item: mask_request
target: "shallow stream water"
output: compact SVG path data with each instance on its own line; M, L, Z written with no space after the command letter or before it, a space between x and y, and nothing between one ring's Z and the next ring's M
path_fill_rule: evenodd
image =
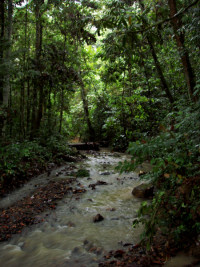
M137 244L142 229L132 230L132 222L135 217L141 201L131 194L133 188L140 183L137 173L119 174L115 169L119 161L125 160L128 156L124 154L106 152L102 152L95 155L89 155L87 159L76 164L76 168L86 168L90 173L90 177L82 178L78 178L80 183L87 191L79 196L67 196L59 202L55 211L51 211L46 218L45 222L28 228L24 229L20 235L16 235L10 240L0 244L0 266L12 267L25 266L23 267L42 266L54 267L57 266L78 267L85 266L89 267L98 266L98 262L102 259L104 253L117 248L122 249L125 243ZM31 181L19 190L0 201L0 207L6 207L32 192L36 186L41 186L51 180L63 178L69 179L65 172L65 165L63 167L52 172L50 176L42 175ZM88 186L98 181L103 181L109 183L106 185L98 185L95 190ZM103 221L96 223L93 222L93 217L99 213L104 217Z
M135 198L131 193L133 188L141 183L137 173L119 174L115 169L119 162L129 158L129 156L124 154L105 152L87 155L87 159L76 164L75 170L86 168L90 173L90 177L78 178L78 183L87 190L86 193L80 195L68 195L58 203L56 210L44 213L45 218L44 222L24 229L21 234L13 236L11 240L0 243L0 267L31 267L35 266L40 267L97 267L99 262L103 259L103 255L111 250L120 249L124 249L123 245L130 243L134 245L140 240L141 228L132 229L132 221L136 218L138 209L142 200ZM68 179L70 175L66 171L68 164L53 171L50 176L44 174L37 177L18 190L9 195L0 201L0 208L7 207L26 196L32 194L36 187L40 187L46 184L51 180ZM171 259L166 265L168 267L181 267L193 262L194 258L181 254L176 257ZM93 222L93 217L99 213L104 217L103 221L96 223ZM98 185L94 190L88 185L97 183L97 181L102 181L108 183L107 185ZM148 163L140 168L145 171L149 169Z

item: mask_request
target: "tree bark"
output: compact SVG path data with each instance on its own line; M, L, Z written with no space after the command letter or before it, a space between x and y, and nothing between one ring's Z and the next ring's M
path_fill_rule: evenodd
M194 96L193 95L195 84L195 77L193 68L192 68L189 56L189 54L185 46L184 41L184 33L180 30L182 26L182 24L180 18L177 16L171 20L171 22L174 32L177 45L179 51L182 64L184 72L185 79L187 84L188 92L191 99L195 100ZM170 16L173 17L177 12L176 0L168 0L168 3L170 11Z
M42 43L42 37L43 32L42 30L43 28L41 18L42 20L42 13L41 8L44 2L44 0L35 0L35 8L36 28L36 33L35 54L35 58L36 70L40 73L38 78L37 76L34 81L33 91L32 120L31 138L32 138L36 135L36 131L39 129L41 121L43 114L43 103L44 99L43 88L43 83L42 83L40 78L41 72L41 63ZM38 96L39 94L39 98L38 100Z
M2 0L0 3L0 65L3 64L4 44L3 46L4 37L5 21L5 5L4 0ZM0 73L0 105L4 104L3 103L3 73Z

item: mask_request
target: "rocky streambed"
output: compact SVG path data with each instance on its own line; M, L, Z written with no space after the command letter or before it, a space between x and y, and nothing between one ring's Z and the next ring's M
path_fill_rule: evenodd
M152 187L142 185L137 173L127 173L119 174L115 169L119 162L130 158L127 154L104 152L92 152L88 154L86 159L77 163L69 163L49 173L38 176L18 190L0 200L0 266L15 267L31 267L36 265L40 267L46 266L53 267L86 267L109 266L160 266L165 264L169 267L178 266L199 266L199 261L188 255L180 254L169 260L172 255L177 253L176 248L166 246L166 239L156 233L154 245L148 252L138 244L142 228L132 229L132 223L137 215L137 211L144 197L149 197L152 193ZM145 171L150 167L145 165L141 168Z
M135 246L139 240L141 229L132 230L132 222L135 217L141 202L141 200L132 195L133 188L141 183L136 173L119 174L115 169L119 161L127 159L128 155L117 153L104 152L96 153L87 155L87 159L78 163L64 166L54 171L50 174L44 174L29 182L22 188L14 192L0 201L1 214L0 247L0 262L2 266L14 267L21 266L85 266L98 266L106 254L113 250L121 250L128 246Z

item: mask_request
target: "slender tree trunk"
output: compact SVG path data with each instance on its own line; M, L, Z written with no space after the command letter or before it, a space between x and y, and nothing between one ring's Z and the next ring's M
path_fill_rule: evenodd
M0 67L3 63L4 49L3 40L4 42L5 26L5 1L3 0L1 0L0 5ZM3 107L3 87L4 75L1 71L0 73L0 107ZM4 124L4 113L3 115L1 111L0 118L0 139L2 135L2 131Z
M13 10L13 2L12 0L8 0L8 6L7 11L8 11L6 33L6 41L8 42L8 46L6 49L5 53L5 57L4 59L6 63L7 61L8 68L6 74L4 78L3 89L3 105L7 111L7 115L8 115L9 102L10 90L11 90L10 83L10 74L11 60L10 58L11 54L11 50L12 32L12 28ZM7 118L6 116L4 123L2 131L3 136L7 135L6 134Z
M131 65L130 60L129 58L128 67L128 73L129 87L129 96L132 96L133 80L132 82L132 63Z
M146 79L146 83L148 88L148 96L150 100L151 92L151 88L149 83L150 75L148 73L147 69L145 65L145 57L141 49L139 51L140 55L141 65L143 68L144 74Z
M27 111L26 118L26 132L28 135L29 137L30 133L30 114L31 110L30 109L31 105L30 96L30 82L28 77L27 82L27 104L26 111L27 109L26 113Z
M43 31L43 27L41 19L42 17L41 10L41 6L43 3L43 1L39 1L40 3L36 8L36 62L37 68L41 73L41 61L42 45ZM43 90L43 84L40 79L38 79L36 85L37 89L39 93L39 99L37 117L36 128L39 129L41 121L43 114L44 95Z
M12 30L12 26L13 10L13 4L12 0L8 0L8 14L7 31L7 40L9 44L6 50L5 57L5 61L7 61L9 66L7 71L7 75L5 77L5 82L3 90L3 102L4 106L8 107L9 96L10 86L10 64L11 64L10 60L11 48Z
M80 78L81 92L81 96L83 104L84 112L88 128L89 134L89 141L94 141L95 139L95 132L92 126L89 115L89 111L87 98L85 90L84 84L82 80L82 78Z
M189 56L189 54L185 46L184 41L184 34L181 30L182 24L180 19L178 16L174 18L171 21L174 32L177 45L178 49L180 53L180 56L184 72L185 79L187 84L188 92L191 99L195 100L194 96L193 95L195 84L195 76L193 68L192 68ZM176 0L168 0L168 3L170 11L170 16L173 17L177 12Z
M153 44L150 37L147 34L147 40L152 54L152 58L153 56L155 67L156 65L157 72L161 81L161 82L163 89L165 92L170 102L171 103L175 102L174 101L173 97L170 91L166 80L163 73L160 62L159 61Z
M0 5L0 65L3 64L4 45L3 43L4 39L5 21L5 1L3 0L1 0ZM3 78L3 73L0 73L0 105L4 104L3 103L3 82L4 76Z
M62 129L63 114L64 106L64 90L62 85L61 92L61 97L60 102L61 100L60 116L60 122L59 129L59 133L61 133Z
M26 124L24 121L25 135L29 136L30 132L30 107L31 103L30 96L30 79L28 75L27 75L29 67L28 68L29 53L30 43L30 39L28 33L28 12L27 7L26 5L25 22L25 26L24 30L25 34L25 40L24 49L25 47L24 56L24 68L25 74L26 74L24 83L26 98L26 112L24 111L25 114L24 117L26 116Z
M23 140L25 135L24 114L24 110L25 94L25 84L23 80L21 86L20 102L20 139Z
M48 99L48 105L47 103L48 111L48 132L50 136L52 132L52 127L50 126L52 126L51 111L52 104L51 103L51 95L52 87L52 83L50 80L49 84Z
M64 103L64 89L62 85L61 92L61 101L60 114L60 118L59 133L63 132L62 131L62 125L63 119ZM65 64L66 50L66 44L67 38L65 33L64 37L63 52L64 50L63 55L63 65Z
M41 120L43 115L43 101L44 97L43 92L43 85L41 81L40 77L36 77L33 88L33 96L32 117L32 130L31 134L32 139L36 134L36 131L39 129ZM41 63L42 43L42 33L43 35L42 28L42 20L41 22L42 16L41 7L44 2L44 0L35 0L35 7L36 27L36 35L35 52L35 56L36 68L41 74ZM39 100L38 98L37 100L38 96L39 94Z
M147 41L150 48L151 52L154 62L157 72L161 82L162 87L166 94L166 95L171 103L175 102L174 101L173 97L171 93L166 80L162 70L161 65L159 61L154 47L153 42L151 39L151 37L147 32ZM144 7L143 0L138 0L141 8L144 12ZM143 19L143 23L146 24L146 23Z

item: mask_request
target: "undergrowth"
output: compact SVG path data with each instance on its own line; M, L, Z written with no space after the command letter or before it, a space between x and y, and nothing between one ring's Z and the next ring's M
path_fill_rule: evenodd
M38 174L43 171L47 169L48 163L53 162L59 164L65 160L66 156L73 153L67 144L67 142L61 139L54 137L52 137L43 142L39 140L19 142L14 142L4 145L3 144L0 148L0 189L2 194L8 190L19 186L31 177Z
M131 171L145 161L149 161L152 166L152 171L144 176L143 179L148 179L155 185L155 194L152 202L143 202L138 212L138 217L133 223L134 228L140 223L144 224L145 228L142 238L149 248L157 229L161 230L164 235L174 243L180 246L184 244L183 240L195 238L200 232L200 140L200 103L198 103L186 109L179 108L179 111L171 112L160 127L160 133L155 138L146 138L130 144L128 151L132 156L132 160L123 163L118 167L123 171Z

